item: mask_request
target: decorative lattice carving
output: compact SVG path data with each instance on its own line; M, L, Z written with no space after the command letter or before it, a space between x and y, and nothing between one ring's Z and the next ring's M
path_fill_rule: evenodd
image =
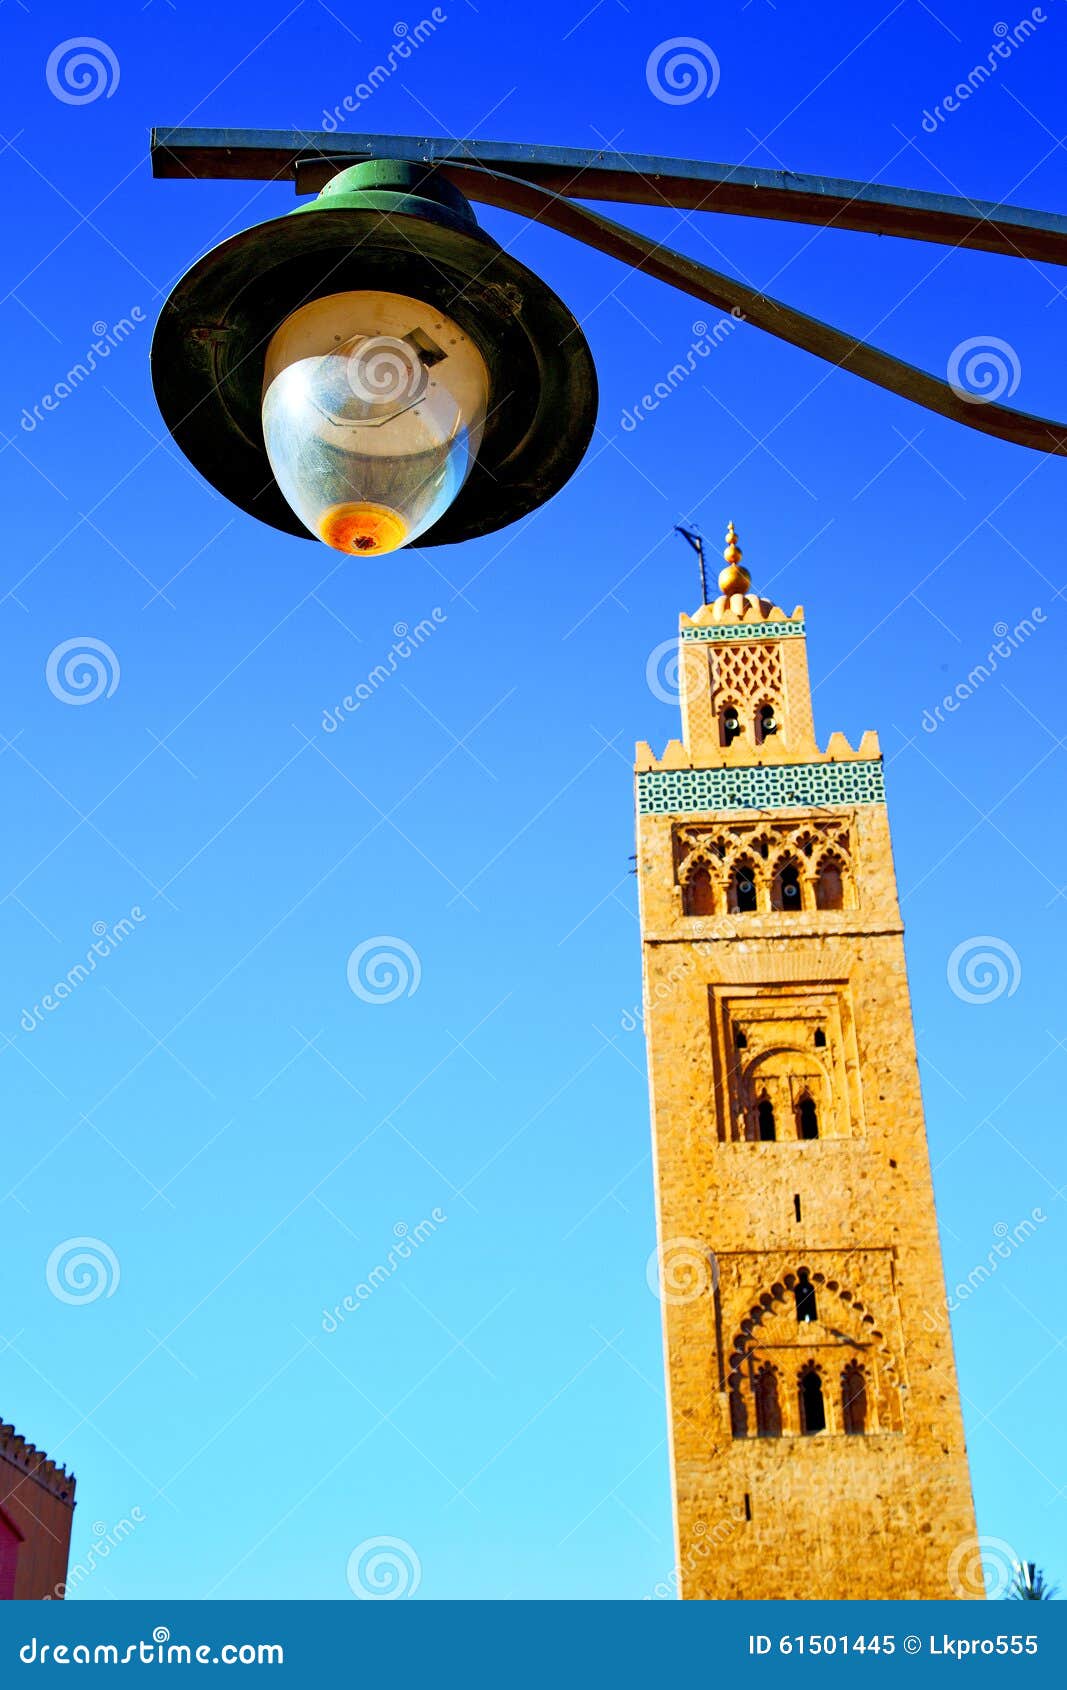
M780 651L778 645L745 642L718 650L712 659L713 692L715 704L728 701L738 705L768 702L778 706L782 696L782 671Z

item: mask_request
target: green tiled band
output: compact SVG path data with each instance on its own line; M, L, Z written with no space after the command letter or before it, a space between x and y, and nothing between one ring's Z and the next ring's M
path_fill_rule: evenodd
M686 641L728 641L803 636L805 632L805 622L788 620L780 622L767 622L720 626L689 627L681 630L681 640Z
M707 769L648 771L637 773L638 814L690 814L749 808L770 809L832 805L876 804L886 802L882 760L860 760L847 762Z

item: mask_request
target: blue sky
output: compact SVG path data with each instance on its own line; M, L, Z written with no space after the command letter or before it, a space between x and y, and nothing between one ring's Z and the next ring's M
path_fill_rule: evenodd
M677 712L649 688L646 661L696 601L694 564L672 524L736 521L757 588L808 613L818 732L881 730L947 1274L955 1284L1035 1207L1048 1217L953 1319L980 1529L1064 1576L1066 1457L1048 1428L1065 1386L1062 1314L1048 1288L1062 1269L1063 927L1063 465L942 421L742 325L636 430L620 420L690 348L703 310L560 236L487 211L483 224L557 290L583 322L601 374L600 429L580 474L547 509L496 537L359 564L265 528L222 503L163 438L148 379L149 328L177 274L224 234L295 204L287 186L151 181L146 144L152 123L316 128L424 12L311 0L275 7L153 0L146 7L6 6L4 341L4 836L0 920L6 1119L0 1414L79 1475L74 1560L136 1510L136 1530L80 1585L79 1597L352 1597L345 1570L357 1545L386 1536L411 1547L422 1597L644 1597L672 1567L658 1306L644 1279L654 1233L632 877L632 745L674 734ZM351 120L362 131L601 145L879 181L1053 209L1065 202L1060 120L1067 10L1048 0L1040 30L931 134L921 121L1017 17L949 0L870 9L567 3L525 8L447 0L441 25ZM1065 296L1053 266L836 232L642 210L632 223L941 375L964 340L1006 342L1022 409L1063 412ZM713 98L666 105L646 82L648 56L672 36L701 37L721 67ZM49 654L85 635L109 647L119 671L111 694L74 708L47 685ZM110 95L71 105L49 91L45 64L59 43L90 34L111 49ZM418 957L414 993L370 1003L348 987L349 953L383 935ZM82 1237L114 1253L109 1295L64 1302L45 1275L56 1246ZM949 956L980 935L995 939L1013 986L976 1005L949 989ZM99 370L30 430L22 422L101 332L126 317L136 325ZM332 735L321 719L435 609L434 634ZM1035 632L934 732L923 717L1035 608ZM436 1210L444 1219L336 1332L321 1319ZM32 1006L123 918L131 930L66 1001L35 1019Z

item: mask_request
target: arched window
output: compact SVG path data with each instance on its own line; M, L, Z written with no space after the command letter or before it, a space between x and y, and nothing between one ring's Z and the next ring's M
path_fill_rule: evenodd
M761 744L778 732L778 725L773 705L767 701L757 706L755 717L755 739L757 744Z
M746 1436L748 1431L746 1407L740 1391L735 1383L731 1383L729 1398L732 1437L741 1438Z
M820 910L834 911L844 909L844 879L842 864L836 858L827 858L819 866L815 886L815 895L816 907Z
M809 1278L807 1269L801 1269L794 1288L797 1322L802 1323L811 1323L817 1320L816 1294Z
M757 1435L763 1437L779 1437L782 1431L782 1422L778 1386L778 1372L772 1364L766 1362L759 1370L756 1376L754 1391Z
M826 1046L826 1036L825 1031L821 1028L815 1029L814 1040L814 1045L818 1048L822 1048Z
M740 862L735 867L729 883L728 901L731 912L740 913L751 913L757 911L757 893L752 869L748 863Z
M689 916L711 915L715 913L715 900L710 870L706 863L699 861L694 866L683 887L683 905L685 914Z
M817 1370L813 1365L801 1372L799 1392L802 1433L809 1435L825 1430L826 1424L825 1406L821 1379Z
M814 1101L808 1094L804 1094L800 1099L797 1112L798 1128L798 1135L801 1139L810 1140L819 1138L817 1110Z
M737 706L731 703L725 703L720 712L720 734L721 742L724 747L729 747L742 733L741 722Z
M799 911L801 907L801 892L798 868L795 863L785 862L775 874L772 889L772 908L781 911Z
M758 1104L757 1115L760 1141L774 1141L776 1137L775 1119L773 1106L767 1098L763 1098Z
M860 1364L853 1362L847 1365L841 1376L842 1396L842 1423L846 1434L859 1435L865 1433L867 1418L867 1393L865 1372Z

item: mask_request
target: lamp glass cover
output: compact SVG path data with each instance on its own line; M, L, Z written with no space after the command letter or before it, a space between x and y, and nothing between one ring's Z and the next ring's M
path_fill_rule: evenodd
M451 319L425 302L395 294L368 290L339 293L311 302L291 314L275 332L266 354L262 407L265 446L273 473L286 500L312 533L339 551L370 556L392 551L416 539L439 518L459 492L475 458L484 427L489 387L488 367L476 345Z

